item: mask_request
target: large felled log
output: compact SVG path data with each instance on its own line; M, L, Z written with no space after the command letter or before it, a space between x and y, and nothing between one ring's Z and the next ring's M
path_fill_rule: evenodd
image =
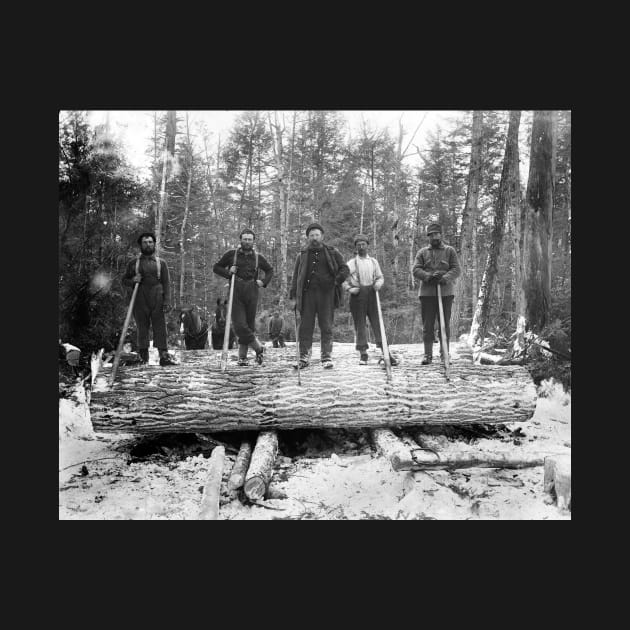
M220 492L225 455L225 450L223 446L218 446L213 449L209 462L209 469L198 517L199 520L218 520Z
M252 450L251 445L248 441L243 441L241 445L229 478L228 481L228 489L232 491L236 490L242 487L245 481L246 474L250 464Z
M108 368L104 367L95 380L91 400L91 417L95 431L114 431L147 433L170 432L214 432L230 430L249 430L309 428L398 427L427 424L504 423L529 420L535 411L536 391L531 377L525 368L518 366L480 366L458 356L456 348L452 348L451 379L446 381L441 363L421 366L422 350L416 345L391 346L401 364L393 368L392 382L387 382L385 370L378 366L374 354L367 366L358 366L358 354L352 344L334 344L335 368L325 371L319 362L318 349L314 347L311 367L301 371L302 386L298 386L296 371L291 367L295 350L292 344L280 349L267 348L263 366L236 367L236 353L232 353L225 374L219 368L220 351L208 350L186 351L186 364L164 367L150 365L120 368L112 389L107 386Z
M264 498L267 489L272 476L273 468L278 449L278 439L276 431L264 431L259 434L252 454L251 461L246 477L244 485L244 492L247 497L252 500L260 500Z
M394 471L405 470L409 470L414 463L411 452L407 447L391 430L378 428L371 431L373 441L379 453L386 457L390 462Z

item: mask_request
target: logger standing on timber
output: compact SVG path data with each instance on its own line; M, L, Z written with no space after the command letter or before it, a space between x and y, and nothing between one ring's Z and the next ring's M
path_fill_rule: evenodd
M306 229L306 235L309 241L309 245L298 254L294 268L290 293L290 298L293 302L292 307L300 312L299 339L300 359L293 367L303 369L308 367L316 314L321 335L321 357L322 367L328 369L333 368L332 356L334 309L339 306L341 299L341 285L350 272L338 249L323 243L323 227L318 223L311 223Z
M423 325L424 359L421 364L426 365L432 363L435 319L438 314L438 308L437 285L440 284L444 316L444 325L446 336L447 352L449 348L451 307L453 303L455 282L461 273L461 269L456 250L451 246L442 243L442 227L436 223L431 223L426 230L430 245L419 250L416 256L413 271L414 277L422 281L418 294L421 305L421 314ZM440 337L441 356L443 355L442 341Z
M240 244L236 251L236 262L234 249L227 251L213 267L214 273L228 279L235 275L235 282L231 318L238 341L238 366L248 366L247 353L249 346L256 352L255 361L261 365L263 361L264 346L260 343L255 334L255 321L258 299L259 287L265 288L269 283L273 275L273 268L263 256L254 250L255 233L249 229L245 229L239 234ZM259 280L257 276L259 268L265 272L265 280Z
M350 274L343 283L343 287L350 295L350 310L352 315L356 336L356 350L360 352L359 365L368 365L368 351L366 317L369 319L377 347L382 349L382 344L376 299L376 293L383 286L384 278L378 260L368 255L369 238L365 235L359 234L354 239L357 255L347 262ZM398 361L390 354L390 362L392 366L397 365Z
M121 283L128 288L133 288L135 283L139 283L139 288L133 308L133 314L137 329L137 341L139 353L142 363L148 363L149 357L149 326L153 331L153 341L159 352L161 366L177 365L168 353L167 346L167 335L165 313L171 310L171 301L169 271L165 261L155 255L155 234L148 232L141 234L137 241L141 249L141 254L136 259L129 262Z

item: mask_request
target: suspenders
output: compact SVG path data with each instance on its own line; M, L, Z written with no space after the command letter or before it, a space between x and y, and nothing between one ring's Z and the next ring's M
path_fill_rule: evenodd
M157 265L157 277L158 281L160 280L161 270L161 266L160 259L157 255L155 258ZM139 274L140 258L140 254L138 254L136 258L135 274Z

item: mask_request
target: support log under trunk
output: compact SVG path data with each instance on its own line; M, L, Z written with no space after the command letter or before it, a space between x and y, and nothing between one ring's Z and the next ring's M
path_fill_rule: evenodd
M520 366L480 366L458 356L456 348L452 347L451 381L446 381L443 367L439 362L426 366L421 366L422 352L417 345L400 345L391 347L401 363L393 369L392 382L386 382L386 373L376 362L376 354L368 366L359 366L353 344L334 344L335 369L325 371L318 360L318 348L313 348L312 365L301 373L302 386L298 386L296 372L291 366L295 352L294 343L283 349L267 348L264 366L236 367L236 351L231 354L225 374L219 368L220 351L206 350L186 351L186 365L163 367L150 365L120 368L113 389L106 386L110 368L104 367L95 380L91 398L91 418L95 431L149 433L172 432L214 432L234 430L317 428L399 427L428 424L504 423L529 420L534 413L536 402L535 386L527 370Z
M244 493L251 500L259 500L263 499L269 485L271 478L274 464L278 449L278 439L276 431L263 431L258 436L244 484Z
M228 481L228 490L237 490L243 486L251 458L252 451L251 444L247 441L243 441L241 445L235 462Z
M209 470L201 504L198 520L218 520L219 506L220 492L225 456L225 450L223 446L218 446L213 449L209 462Z
M394 471L404 470L408 470L414 465L414 461L411 452L403 442L389 429L374 429L372 432L372 438L377 449L384 457L388 458Z

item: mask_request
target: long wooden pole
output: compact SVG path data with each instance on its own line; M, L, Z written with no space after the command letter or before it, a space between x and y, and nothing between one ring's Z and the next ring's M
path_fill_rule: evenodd
M225 372L227 365L227 361L229 338L231 327L231 316L235 278L235 274L232 274L230 281L230 288L226 318L223 346L221 357L221 371ZM236 263L238 247L236 247L235 250L233 267Z
M442 350L444 358L445 368L445 375L447 380L450 380L450 360L445 331L445 324L443 306L440 286L438 283L437 290L439 311L440 329L442 345Z
M300 360L299 337L299 333L297 321L297 304L294 308L295 333L296 341L296 361L298 381L298 385L302 386L301 385L300 368Z
M129 305L122 331L119 341L114 360L112 368L112 372L110 378L110 387L113 387L115 376L120 360L126 334L130 321L134 304L138 290L139 283L135 283L134 289L132 295Z
M381 307L380 303L379 292L375 291L380 330L381 334L383 356L386 368L387 377L387 381L391 381L392 373L388 343L387 343L384 325Z

